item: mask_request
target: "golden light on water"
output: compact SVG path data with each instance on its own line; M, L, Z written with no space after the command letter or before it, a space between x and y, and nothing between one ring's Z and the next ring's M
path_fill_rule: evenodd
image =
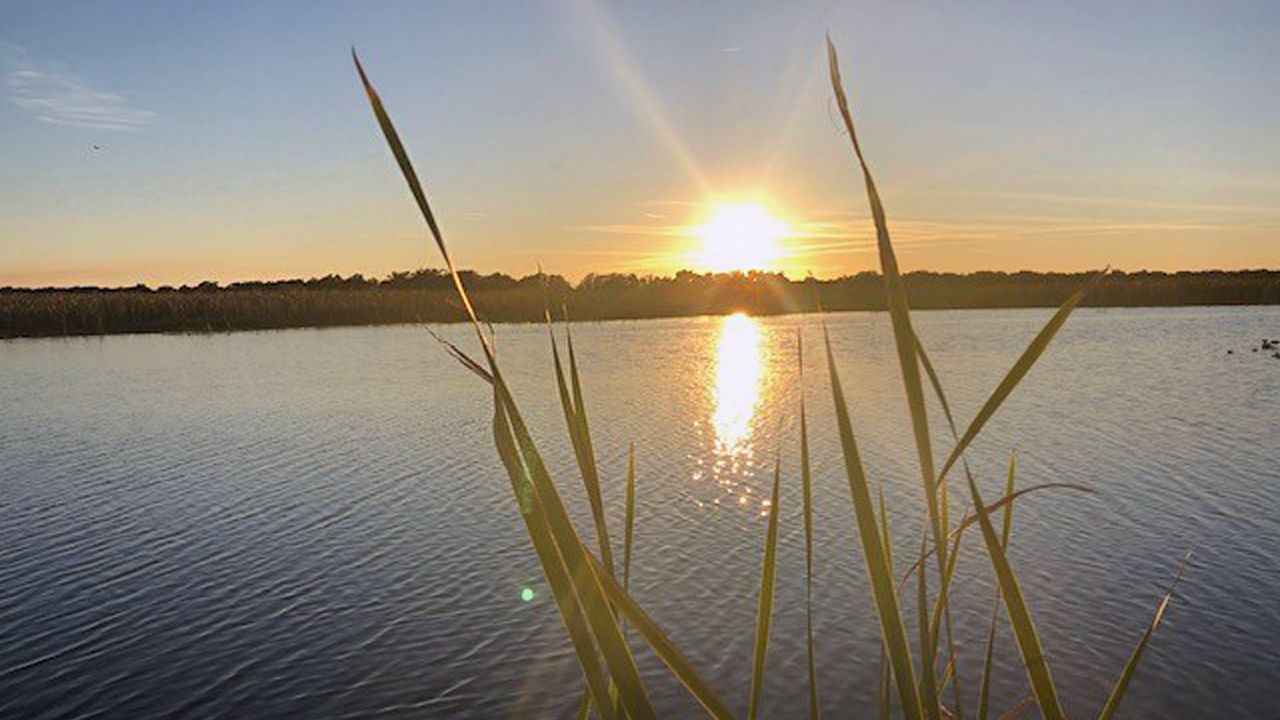
M760 399L765 376L761 330L755 320L740 312L723 319L717 345L714 384L714 411L712 416L717 452L722 455L736 456L748 451L753 419Z
M761 204L754 202L714 204L705 222L692 228L693 235L700 241L702 246L695 259L698 264L711 272L721 272L752 269L771 270L784 253L778 242L792 233L788 224L774 216Z

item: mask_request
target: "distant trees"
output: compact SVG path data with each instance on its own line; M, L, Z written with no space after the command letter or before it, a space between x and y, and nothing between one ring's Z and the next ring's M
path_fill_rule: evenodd
M126 288L79 287L30 289L0 288L0 337L175 331L195 331L456 321L464 318L445 270L431 268L393 273L382 279L335 275L306 279L237 282L224 286L210 280L193 286L149 288L141 284ZM518 279L501 273L482 274L467 270L460 273L481 314L491 321L538 321L546 308L583 320L719 314L740 311L761 315L828 310L882 310L884 298L878 273L868 272L833 279L793 281L778 273L761 272L702 274L683 270L670 277L615 273L587 275L575 286L559 275L530 275ZM1155 306L1245 304L1280 304L1280 270L1111 273L1089 294L1084 304L1098 306ZM1087 277L1080 273L988 272L961 274L920 271L903 276L913 308L988 308L1057 306Z

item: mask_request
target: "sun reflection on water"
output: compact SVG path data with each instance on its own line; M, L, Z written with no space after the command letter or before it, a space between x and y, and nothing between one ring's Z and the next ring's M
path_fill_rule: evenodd
M717 455L734 459L750 455L752 423L760 398L765 371L762 353L761 331L756 321L740 312L724 319L718 341L714 385L715 410L712 416L712 423L715 433Z

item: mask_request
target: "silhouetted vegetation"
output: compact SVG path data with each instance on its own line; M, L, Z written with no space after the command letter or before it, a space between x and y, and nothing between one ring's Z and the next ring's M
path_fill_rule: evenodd
M383 279L331 276L310 279L171 287L0 289L0 338L177 331L209 331L459 321L466 319L445 270L426 269L394 273ZM884 296L879 273L869 272L828 280L792 281L779 274L762 272L706 274L683 271L669 277L610 274L590 274L575 286L556 274L519 277L462 271L462 278L483 317L496 322L541 320L547 299L555 310L564 307L572 318L586 320L723 314L738 311L761 315L813 311L819 301L826 310L884 310ZM1094 306L1155 306L1280 304L1280 271L1111 272L1085 302ZM936 273L921 271L902 276L915 309L1057 307L1084 278L1084 274L1019 272Z

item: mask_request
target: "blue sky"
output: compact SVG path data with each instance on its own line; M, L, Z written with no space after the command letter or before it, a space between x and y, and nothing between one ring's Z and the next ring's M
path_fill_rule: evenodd
M839 45L860 128L908 268L1081 270L1096 267L1180 269L1280 267L1280 6L1275 3L869 3L606 3L589 0L526 2L275 2L271 3L11 2L0 13L0 285L172 283L389 271L438 264L362 97L348 55L354 43L399 125L462 265L521 274L543 267L572 276L605 271L670 272L688 259L686 232L716 199L759 198L799 230L782 269L831 275L873 268L864 199L828 100L822 41L828 30Z

